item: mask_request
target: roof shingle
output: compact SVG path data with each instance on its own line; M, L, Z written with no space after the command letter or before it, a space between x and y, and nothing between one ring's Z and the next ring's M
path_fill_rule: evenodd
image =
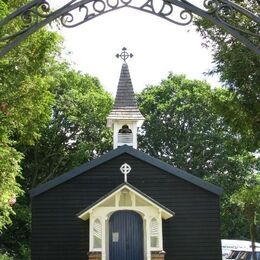
M127 107L132 107L137 108L137 104L134 93L130 75L128 67L129 66L125 63L122 64L122 65L120 77L118 85L116 97L114 107L114 109L118 108Z

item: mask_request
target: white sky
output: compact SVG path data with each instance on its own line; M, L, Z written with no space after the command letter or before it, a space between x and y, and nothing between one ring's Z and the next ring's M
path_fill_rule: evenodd
M119 77L122 61L114 56L121 51L122 47L126 47L128 51L133 53L134 57L128 61L132 81L135 92L139 92L148 84L157 84L168 75L170 71L177 74L186 74L189 79L195 79L206 80L214 87L219 85L217 77L207 77L202 74L212 68L212 59L210 51L201 47L202 40L200 36L191 25L187 26L182 26L176 25L156 16L139 11L127 8L123 8L100 16L79 26L69 29L62 27L60 32L65 38L65 46L66 50L72 52L68 57L73 64L74 68L97 77L106 90L115 95ZM69 0L53 0L49 1L53 8L62 1L66 3Z

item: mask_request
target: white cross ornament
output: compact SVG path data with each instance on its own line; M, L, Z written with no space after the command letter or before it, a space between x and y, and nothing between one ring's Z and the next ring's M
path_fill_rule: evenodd
M130 165L129 165L126 163L125 163L120 167L120 171L124 174L124 182L127 182L127 174L130 173L131 169Z

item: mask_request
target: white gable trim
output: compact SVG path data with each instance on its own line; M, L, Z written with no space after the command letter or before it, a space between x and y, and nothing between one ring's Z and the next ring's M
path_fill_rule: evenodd
M95 209L113 197L119 197L115 195L120 194L123 189L128 189L131 193L135 195L135 197L134 202L135 203L137 197L138 197L147 202L147 204L155 208L160 212L163 219L165 219L165 220L174 216L174 213L169 210L170 211L168 211L155 202L147 196L145 196L132 188L127 184L125 184L120 187L112 193L96 203L89 208L79 214L78 217L83 220L85 220L89 219L90 215L93 211ZM119 210L125 208L117 205L118 203L118 199L116 199L116 201L115 208L116 206L118 211ZM135 209L138 210L138 206L137 205L136 207L134 203L132 207L128 207L128 209L132 209L135 206Z

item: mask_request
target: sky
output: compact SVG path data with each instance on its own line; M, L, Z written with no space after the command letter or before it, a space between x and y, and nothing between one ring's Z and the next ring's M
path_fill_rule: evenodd
M115 55L121 52L122 48L126 47L129 52L133 53L134 57L127 60L134 89L137 94L147 85L160 84L161 80L166 78L169 72L176 74L185 74L190 79L206 80L213 87L220 86L218 76L209 77L203 74L213 67L211 51L201 46L202 40L201 36L197 33L192 25L184 26L176 25L157 16L128 8L124 8L100 16L74 28L65 28L61 26L60 32L63 36L66 56L68 60L72 63L74 68L88 74L97 77L106 90L115 96L116 91L122 64L122 60L116 58ZM49 1L52 7L56 8L63 3L67 3L69 0L53 0ZM77 13L78 20L83 13Z

